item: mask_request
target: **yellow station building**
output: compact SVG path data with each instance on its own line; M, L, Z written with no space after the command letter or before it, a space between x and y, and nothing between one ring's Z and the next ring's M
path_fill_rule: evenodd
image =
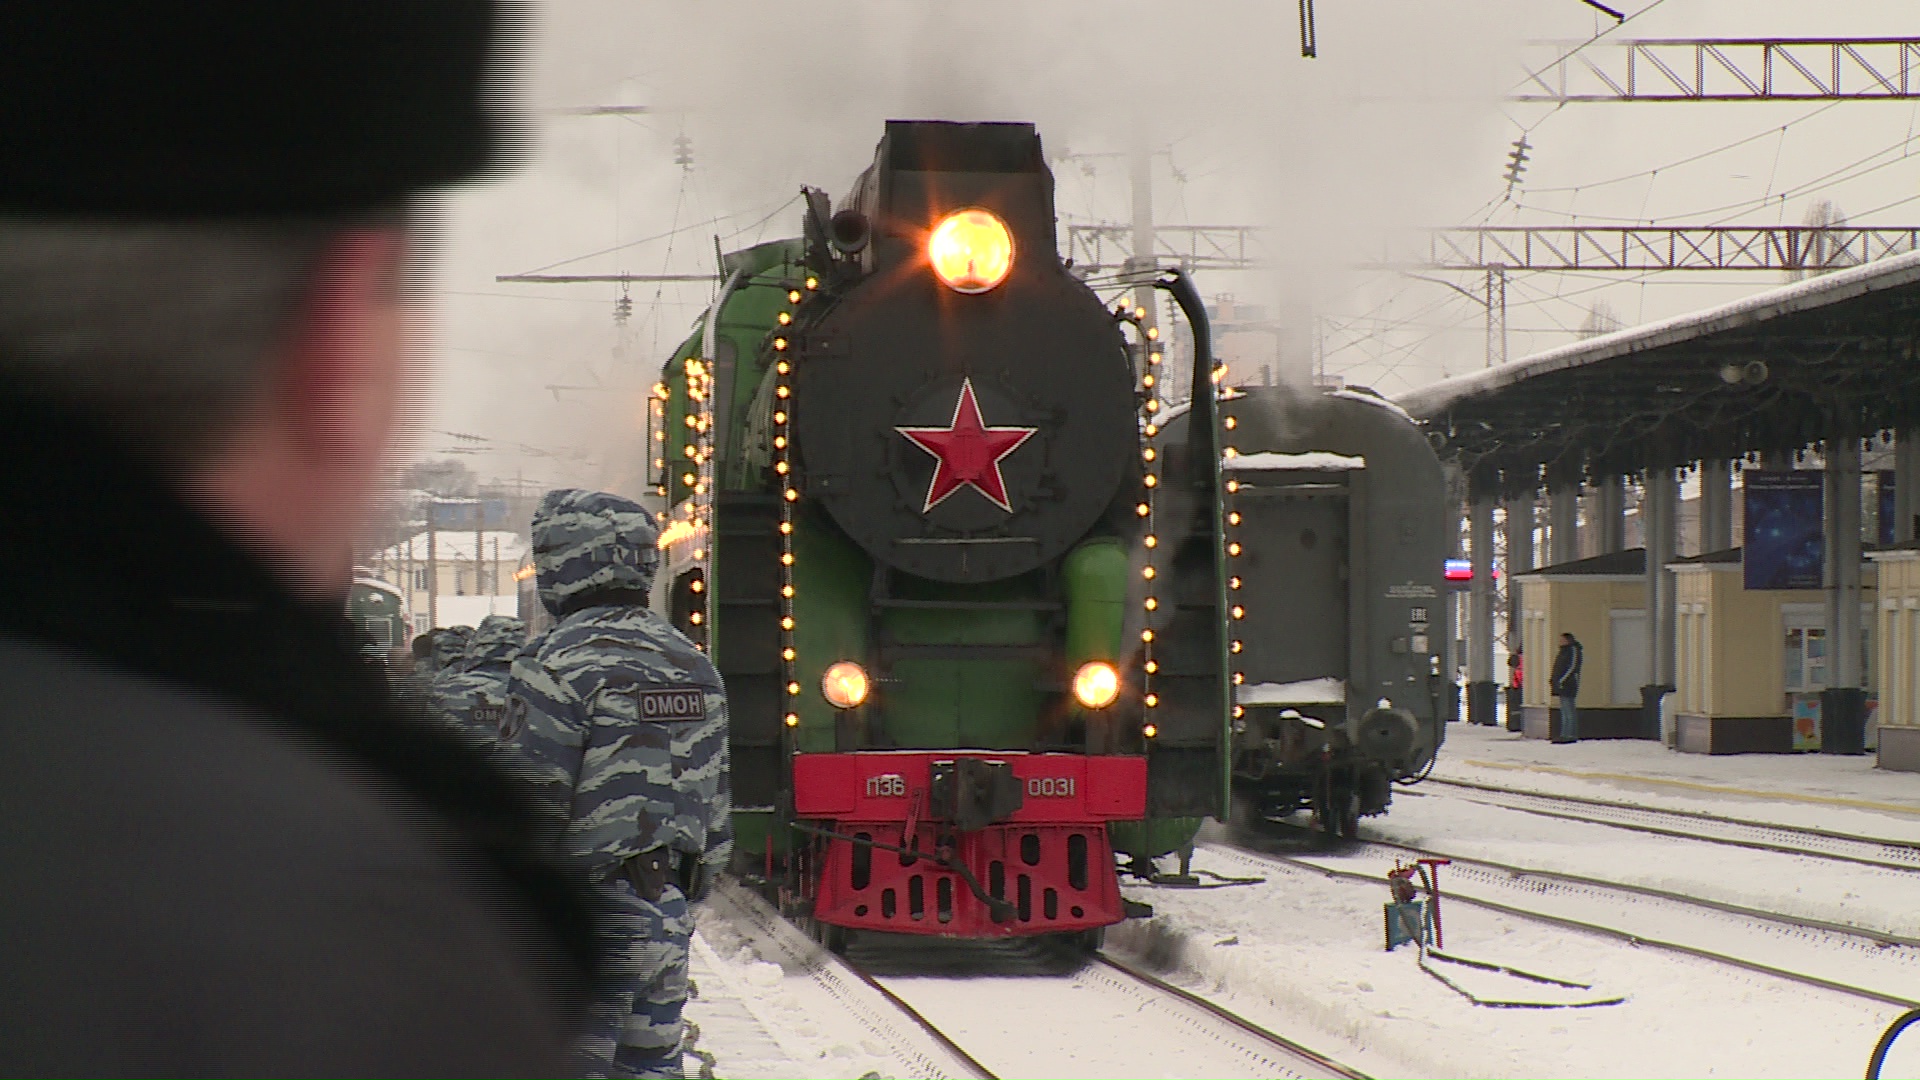
M1820 692L1828 687L1826 608L1818 590L1745 590L1739 548L1676 560L1668 566L1676 577L1675 688L1667 700L1670 721L1666 733L1649 726L1642 713L1640 688L1648 682L1645 550L1636 548L1516 574L1521 593L1522 639L1528 662L1523 698L1523 730L1528 737L1548 738L1554 705L1549 676L1561 632L1572 632L1584 647L1583 676L1578 698L1581 738L1667 738L1681 751L1712 754L1818 749ZM1867 684L1878 727L1882 767L1920 770L1920 546L1871 553L1861 577ZM1892 692L1879 691L1883 671Z

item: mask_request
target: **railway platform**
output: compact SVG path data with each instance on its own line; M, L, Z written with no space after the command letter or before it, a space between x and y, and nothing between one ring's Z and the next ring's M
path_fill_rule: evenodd
M1438 779L1518 791L1616 801L1687 810L1738 807L1740 817L1920 841L1920 775L1878 769L1872 756L1805 754L1696 755L1679 753L1657 742L1630 740L1593 740L1560 746L1501 729L1453 724L1433 775Z

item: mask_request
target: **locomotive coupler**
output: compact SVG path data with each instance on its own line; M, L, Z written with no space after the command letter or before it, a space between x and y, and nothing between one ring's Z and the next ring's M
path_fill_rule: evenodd
M933 763L930 770L929 809L931 817L949 822L961 832L978 831L1012 816L1024 806L1024 785L1008 763L969 758Z

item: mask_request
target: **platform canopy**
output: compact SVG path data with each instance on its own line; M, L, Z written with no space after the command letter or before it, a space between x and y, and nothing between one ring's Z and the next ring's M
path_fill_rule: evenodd
M1818 445L1828 438L1920 426L1920 251L1772 289L1729 304L1561 346L1491 369L1444 380L1396 398L1476 483L1514 494L1534 490L1542 475L1596 480L1649 468Z

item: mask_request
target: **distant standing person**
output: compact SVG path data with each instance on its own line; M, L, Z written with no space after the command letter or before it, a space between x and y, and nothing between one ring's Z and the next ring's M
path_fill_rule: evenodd
M692 918L688 903L699 898L711 871L724 867L732 846L727 707L720 677L705 655L647 603L660 560L654 517L638 504L615 495L566 488L549 492L532 518L531 538L540 602L557 619L553 627L512 662L508 724L515 730L530 779L560 820L553 823L566 855L585 864L615 912L609 930L619 954L582 1049L581 1069L589 1076L682 1078L682 1023Z
M1551 740L1556 743L1572 743L1578 741L1577 697L1583 660L1583 647L1572 633L1563 633L1552 671L1550 687L1553 695L1558 698L1560 719L1559 730Z

